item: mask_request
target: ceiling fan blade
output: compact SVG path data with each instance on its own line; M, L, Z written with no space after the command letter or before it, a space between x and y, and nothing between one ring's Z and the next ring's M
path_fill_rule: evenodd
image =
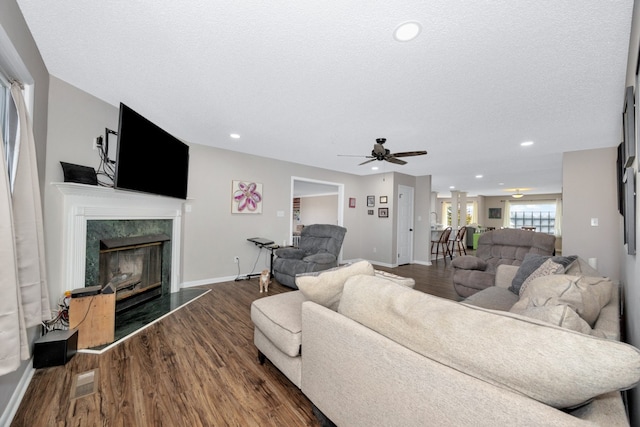
M427 153L428 152L423 150L421 151L413 151L405 152L393 153L392 155L395 157L404 157L413 156L426 155Z
M366 161L359 164L359 165L363 165L377 160L376 158L372 158L372 159Z
M385 160L392 163L400 165L403 165L407 163L406 161L399 159L398 159L394 157L396 155L390 155L392 156L385 157Z
M346 157L353 157L368 158L372 158L372 156L360 155L349 155L337 154L337 156Z

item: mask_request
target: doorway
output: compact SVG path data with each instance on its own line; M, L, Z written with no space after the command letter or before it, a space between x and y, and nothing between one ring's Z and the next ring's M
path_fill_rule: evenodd
M414 197L414 188L408 186L398 185L398 203L397 232L397 264L402 265L411 263L413 256L413 231L414 227L413 223Z
M322 222L343 226L344 200L344 184L307 178L292 176L291 181L290 235L288 244L293 244L293 234L296 230L297 226L315 222L314 218L323 218ZM327 203L330 214L325 213L321 215L316 211L317 216L310 212L304 213L300 208L304 203L305 198L309 199L322 200L321 198L332 199L331 204ZM294 206L294 199L302 200L301 206ZM298 213L296 218L296 209Z

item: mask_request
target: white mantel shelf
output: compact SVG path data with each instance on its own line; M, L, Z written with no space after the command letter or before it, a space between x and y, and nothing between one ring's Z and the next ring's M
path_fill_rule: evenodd
M181 245L182 215L184 200L180 199L121 190L105 187L64 182L52 183L60 192L63 198L63 260L62 283L66 284L67 288L74 289L85 286L87 220L123 220L172 219L171 254L171 269L170 288L172 293L179 290L181 275Z

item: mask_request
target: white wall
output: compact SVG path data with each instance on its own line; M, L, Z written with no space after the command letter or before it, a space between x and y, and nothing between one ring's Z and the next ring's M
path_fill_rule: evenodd
M300 201L300 224L306 225L315 224L329 224L338 225L338 195L329 195L327 196L316 196L302 197ZM348 209L348 205L344 207Z

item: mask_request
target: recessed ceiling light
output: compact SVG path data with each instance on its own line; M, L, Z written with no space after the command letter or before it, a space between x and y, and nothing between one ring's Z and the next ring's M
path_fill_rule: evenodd
M525 146L530 146L534 144L534 142L532 141L524 141L526 142L522 142L520 145L524 147Z
M450 186L449 189L455 189L455 186Z
M234 139L239 139L240 137L240 135L236 133L232 133L231 132L230 137Z
M481 174L479 174L474 177L477 178L480 179L478 178L483 178L483 175Z
M370 169L374 170L378 170L380 168L378 166L374 166Z
M421 30L421 26L419 22L415 21L407 21L397 26L393 33L396 40L402 42L406 42L414 39L420 34Z

